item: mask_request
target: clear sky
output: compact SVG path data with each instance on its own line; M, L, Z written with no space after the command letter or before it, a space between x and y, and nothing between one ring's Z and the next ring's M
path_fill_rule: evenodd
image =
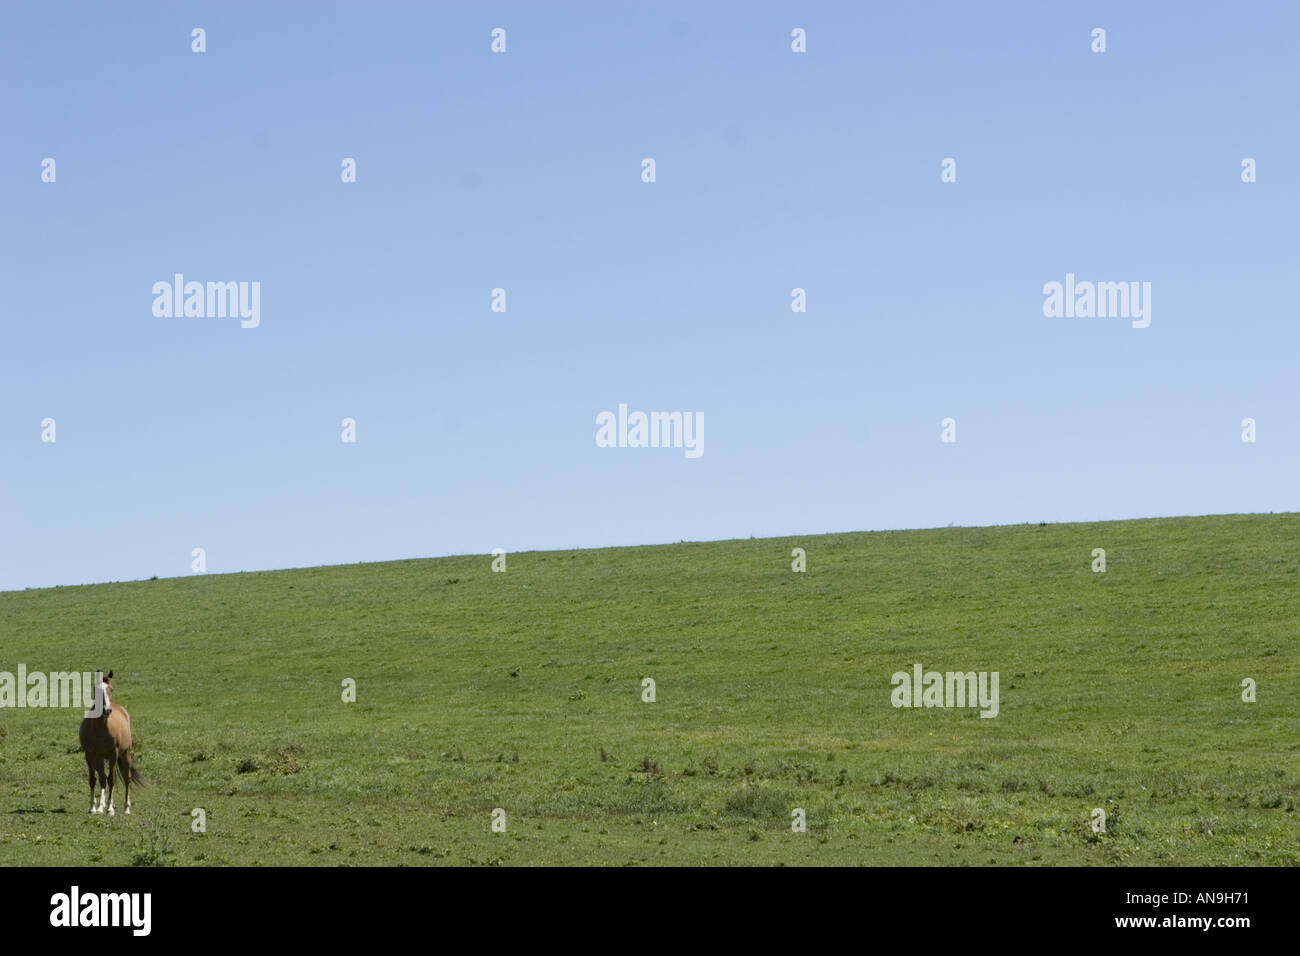
M443 555L879 529L1300 509L1300 333L1297 329L1300 9L1295 3L437 3L40 3L0 11L0 589L190 574L192 549L205 548L208 573ZM689 460L681 449L597 448L595 416L618 407L704 414L704 455ZM235 318L156 318L152 285L180 273L189 281L259 281L260 326L245 330ZM1070 273L1081 280L1151 282L1151 320L1044 317L1044 285ZM191 52L192 28L206 29L206 53ZM791 52L792 29L806 30L807 53ZM944 158L956 159L957 182L940 182ZM343 158L356 159L357 182L341 182ZM807 312L791 312L793 288L806 289ZM1245 157L1257 160L1257 183L1241 182ZM492 289L506 289L506 313L490 310ZM1093 28L1106 29L1106 53L1091 52ZM490 51L495 27L506 29L506 53ZM343 418L356 420L356 443L341 441ZM946 417L957 421L957 442L940 441ZM641 181L644 157L656 160L656 182ZM1246 417L1257 421L1257 442L1241 441ZM41 181L44 158L56 160L56 182Z

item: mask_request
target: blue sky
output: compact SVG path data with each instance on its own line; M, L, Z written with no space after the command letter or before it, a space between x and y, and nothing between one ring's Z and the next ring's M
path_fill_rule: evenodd
M894 528L1297 510L1300 434L1297 394L1297 9L1294 4L243 4L40 4L0 12L0 281L0 589L188 574L193 547L205 548L208 573L441 555ZM1045 318L1042 287L1072 271L1081 280L1151 282L1151 327L1119 319ZM618 407L703 412L706 450L597 448L595 416ZM152 286L180 272L189 280L261 282L261 321L154 317ZM357 159L357 183L340 182L342 158ZM957 159L957 183L939 182L944 157ZM490 52L492 28L507 30L507 53ZM790 52L792 28L807 30L807 53ZM207 53L191 53L191 28L205 28ZM1257 160L1258 182L1241 182L1242 158ZM807 313L790 311L792 288L806 289ZM939 441L943 418L957 420L957 442ZM1107 30L1107 52L1090 51L1092 28ZM507 313L489 310L495 287L507 289ZM655 158L657 182L641 182L642 158ZM1244 417L1257 420L1258 441L1240 440ZM357 442L340 441L344 417L356 419ZM57 182L41 182L43 158L56 159ZM57 442L41 442L44 418L56 419Z

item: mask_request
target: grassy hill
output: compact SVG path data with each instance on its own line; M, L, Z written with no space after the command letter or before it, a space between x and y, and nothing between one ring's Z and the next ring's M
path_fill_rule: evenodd
M509 555L507 573L492 573L487 555L0 593L0 671L115 669L115 700L131 710L145 790L135 791L132 816L90 816L76 710L0 710L0 861L12 864L993 864L1300 864L1300 515L1262 515L868 533ZM895 709L890 676L921 661L927 669L1000 672L1000 714L985 720L973 709ZM791 573L793 547L807 549L807 573ZM206 810L207 833L191 833L191 809ZM807 833L790 832L793 808L806 810ZM1258 681L1258 702L1242 702L1242 679ZM506 810L506 833L491 832L492 809ZM1093 548L1106 549L1106 573L1091 571ZM1106 811L1106 833L1089 826L1094 807ZM341 682L356 680L356 703L343 703ZM656 701L642 702L644 677L656 681Z

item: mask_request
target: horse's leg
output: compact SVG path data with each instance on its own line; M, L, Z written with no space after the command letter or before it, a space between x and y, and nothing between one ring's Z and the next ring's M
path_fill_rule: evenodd
M130 788L130 778L132 770L132 757L130 751L122 753L121 764L123 768L121 775L124 788L125 804L124 814L129 815L131 811L131 806L129 790Z
M108 758L108 801L107 814L111 816L115 815L113 794L117 773L118 755L116 751Z
M107 783L104 765L106 761L101 757L97 757L95 762L97 775L99 784L99 799L96 813L104 813L107 795Z
M96 813L95 798L95 771L91 756L86 752L85 757L89 779L90 799L90 804L89 813Z

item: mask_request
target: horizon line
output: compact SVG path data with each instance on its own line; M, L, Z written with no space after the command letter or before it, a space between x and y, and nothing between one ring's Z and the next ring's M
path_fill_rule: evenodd
M505 552L513 555L644 548L669 547L684 544L721 544L738 541L771 540L838 535L934 531L954 529L990 529L1019 527L1025 525L1045 526L1126 523L1130 522L1210 518L1279 516L1300 516L1300 511L1269 512L1236 512L1149 516L1137 518L1101 519L1086 521L1032 521L983 525L963 525L952 523L942 526L824 531L813 533L720 538L696 541L690 540L564 548L537 548ZM264 574L325 568L337 568L416 561L431 561L473 557L492 556L490 551L389 558L333 564L303 565L210 573L205 572L163 577L156 575L146 578L99 581L6 589L0 587L0 595L17 594L26 592L176 580L203 577L219 577L246 574Z

